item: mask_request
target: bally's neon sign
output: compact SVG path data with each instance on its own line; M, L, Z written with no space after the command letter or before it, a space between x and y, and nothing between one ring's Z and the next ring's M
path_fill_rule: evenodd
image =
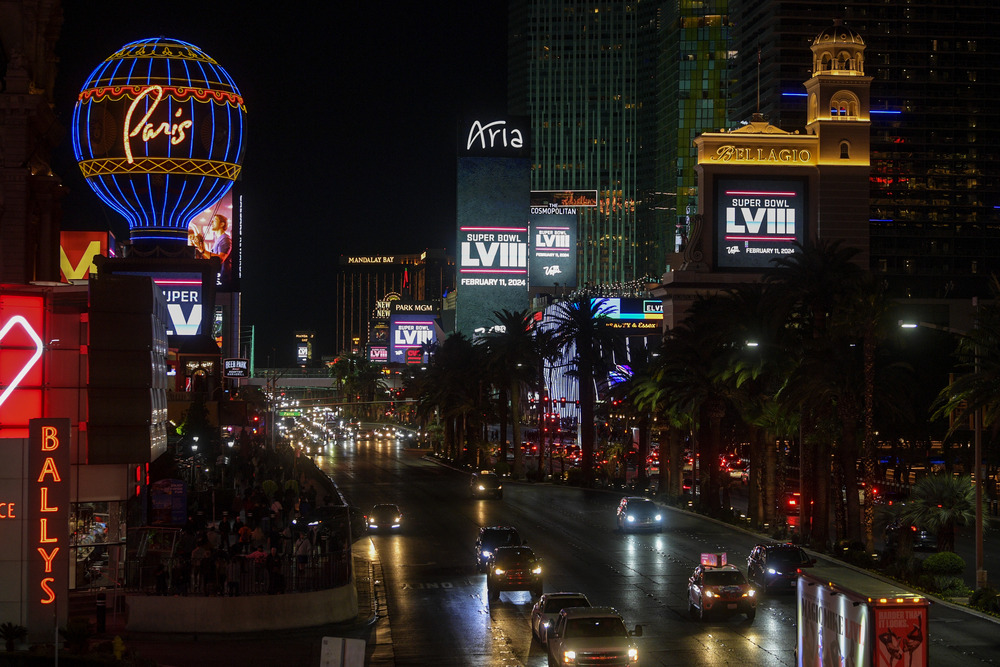
M148 121L159 105L163 97L163 88L159 86L151 86L142 90L130 106L126 115L123 131L123 138L125 154L129 164L134 163L130 139L140 134L143 142L148 142L161 134L170 137L170 145L177 145L187 139L186 131L192 128L193 120L184 120L177 123L164 122L156 126ZM145 114L133 128L132 123L132 116L140 102L149 95L156 95ZM178 108L174 115L179 119L182 114L183 108Z
M29 500L28 519L30 528L28 549L30 590L29 605L38 613L54 603L68 591L67 547L69 538L68 523L70 448L70 419L34 419L29 422Z

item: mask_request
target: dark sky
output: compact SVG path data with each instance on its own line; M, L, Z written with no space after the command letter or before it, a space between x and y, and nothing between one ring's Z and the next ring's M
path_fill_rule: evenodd
M284 364L293 362L293 330L316 329L319 354L331 353L335 303L328 296L339 254L417 253L427 248L455 249L455 144L457 119L471 112L502 114L506 108L506 1L442 2L311 2L255 3L208 0L171 2L109 0L100 2L64 2L65 19L57 49L60 59L56 91L57 113L67 132L54 167L71 192L64 203L65 229L112 229L120 240L128 237L123 218L103 205L84 182L72 158L68 132L75 98L90 71L129 41L162 35L193 43L215 59L234 79L246 101L248 130L242 177L244 200L243 271L243 326L256 325L258 364L273 350Z

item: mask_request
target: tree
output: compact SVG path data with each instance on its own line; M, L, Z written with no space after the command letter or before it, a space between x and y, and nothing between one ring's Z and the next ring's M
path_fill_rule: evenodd
M483 338L487 363L486 367L489 374L504 390L501 394L508 400L513 430L513 440L514 464L512 474L516 480L523 476L523 461L521 419L522 386L537 386L540 366L540 355L534 334L535 321L528 311L516 312L503 310L494 312L494 320L498 326ZM506 439L506 429L502 428L500 436L502 444ZM501 460L506 461L505 448L501 445Z
M811 350L821 360L823 347L829 343L829 316L848 295L862 275L862 269L852 261L859 249L843 245L840 241L820 241L808 245L796 244L796 253L772 260L773 267L766 271L764 281L777 286L779 302L784 301L782 310L789 313L788 325L801 334L801 353ZM830 432L821 421L829 416L826 411L829 405L817 411L808 408L800 414L800 520L805 536L805 527L810 526L811 543L823 549L829 542L829 510L831 468L830 464L831 442L819 435ZM785 393L796 400L789 391Z
M572 367L571 374L577 378L579 386L580 413L579 434L581 446L583 479L585 485L591 485L594 479L593 468L594 464L596 380L599 374L607 369L616 351L621 351L624 341L620 332L608 326L610 309L602 299L582 295L573 300L560 303L546 329L552 332L553 343L561 352L566 364Z
M975 488L969 476L960 477L943 474L937 474L922 478L911 488L909 500L899 513L900 520L936 534L939 551L954 551L956 527L975 525ZM984 516L984 524L988 519Z

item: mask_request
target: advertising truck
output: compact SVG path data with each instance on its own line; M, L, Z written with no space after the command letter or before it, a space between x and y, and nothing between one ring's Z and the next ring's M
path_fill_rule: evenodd
M825 566L817 566L799 573L797 584L797 665L804 667L850 666L855 667L928 667L928 600L896 583L888 582L845 568Z

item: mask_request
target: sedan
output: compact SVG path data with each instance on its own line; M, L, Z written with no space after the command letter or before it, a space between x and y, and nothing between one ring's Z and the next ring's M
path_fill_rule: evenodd
M548 629L558 616L560 611L565 608L576 607L591 607L589 600L583 593L573 592L555 592L542 595L531 609L529 620L532 633L543 645L547 645L548 637Z
M799 547L791 544L758 544L753 548L747 562L747 577L765 591L772 590L796 590L799 569L813 566L817 562Z
M378 504L373 507L367 518L367 523L369 531L374 532L378 531L395 533L401 530L403 516L399 508L396 504Z

